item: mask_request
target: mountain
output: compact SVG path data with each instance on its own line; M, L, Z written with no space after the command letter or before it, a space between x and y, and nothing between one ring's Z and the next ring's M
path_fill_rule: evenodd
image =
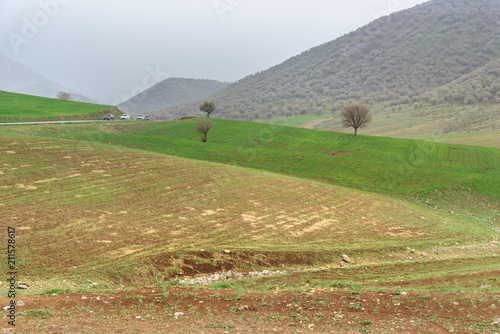
M7 57L0 55L0 90L43 97L56 98L57 92L64 91L70 93L72 100L80 102L95 103L90 99L78 93L72 93L74 90L53 82L47 79L33 70Z
M214 117L249 120L306 114L334 113L347 103L357 101L373 105L400 106L404 108L416 108L426 104L465 103L466 96L471 95L466 102L499 104L498 66L500 54L500 2L496 0L433 0L412 8L380 18L366 26L332 41L311 49L267 70L247 77L208 97L218 106L218 111L214 113ZM200 101L192 104L163 110L164 115L190 115Z
M160 109L180 105L201 99L218 91L228 86L228 83L212 80L189 79L179 78L170 78L158 83L146 90L119 105L120 110L129 113L135 114L151 112Z

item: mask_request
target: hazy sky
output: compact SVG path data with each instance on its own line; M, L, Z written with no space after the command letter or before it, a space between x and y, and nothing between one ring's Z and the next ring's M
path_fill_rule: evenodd
M271 67L310 48L332 40L369 23L379 17L426 2L423 0L188 0L0 0L0 53L29 67L51 80L78 90L102 102L111 103L136 93L168 77L202 78L226 81L236 81L248 75Z

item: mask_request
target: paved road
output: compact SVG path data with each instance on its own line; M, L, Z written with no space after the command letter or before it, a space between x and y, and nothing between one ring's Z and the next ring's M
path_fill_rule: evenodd
M0 123L0 125L26 125L45 124L55 124L74 123L87 123L102 122L106 122L108 121L98 120L86 120L82 121L59 121L39 122L26 122L6 123Z

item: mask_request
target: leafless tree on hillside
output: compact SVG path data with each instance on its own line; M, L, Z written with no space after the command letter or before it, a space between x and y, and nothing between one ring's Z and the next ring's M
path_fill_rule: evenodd
M353 127L355 131L354 137L355 135L356 137L358 128L365 127L370 121L371 123L372 118L369 107L358 103L356 103L345 106L341 112L342 120L342 125L346 127Z

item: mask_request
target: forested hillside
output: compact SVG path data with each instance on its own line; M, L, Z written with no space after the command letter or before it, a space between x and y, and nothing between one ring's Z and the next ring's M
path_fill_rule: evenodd
M219 106L213 117L249 120L306 114L330 114L340 109L345 103L356 101L373 105L382 105L389 109L397 107L417 109L423 106L454 103L477 104L500 104L499 87L500 27L500 2L496 0L434 0L412 8L379 19L364 27L330 42L307 51L265 71L247 77L209 97ZM181 115L192 114L199 102L160 111L164 115Z
M228 83L212 80L204 80L175 78L169 78L155 85L126 101L119 105L120 110L129 113L136 114L149 112L155 110L183 104L198 100L226 87L230 84Z

